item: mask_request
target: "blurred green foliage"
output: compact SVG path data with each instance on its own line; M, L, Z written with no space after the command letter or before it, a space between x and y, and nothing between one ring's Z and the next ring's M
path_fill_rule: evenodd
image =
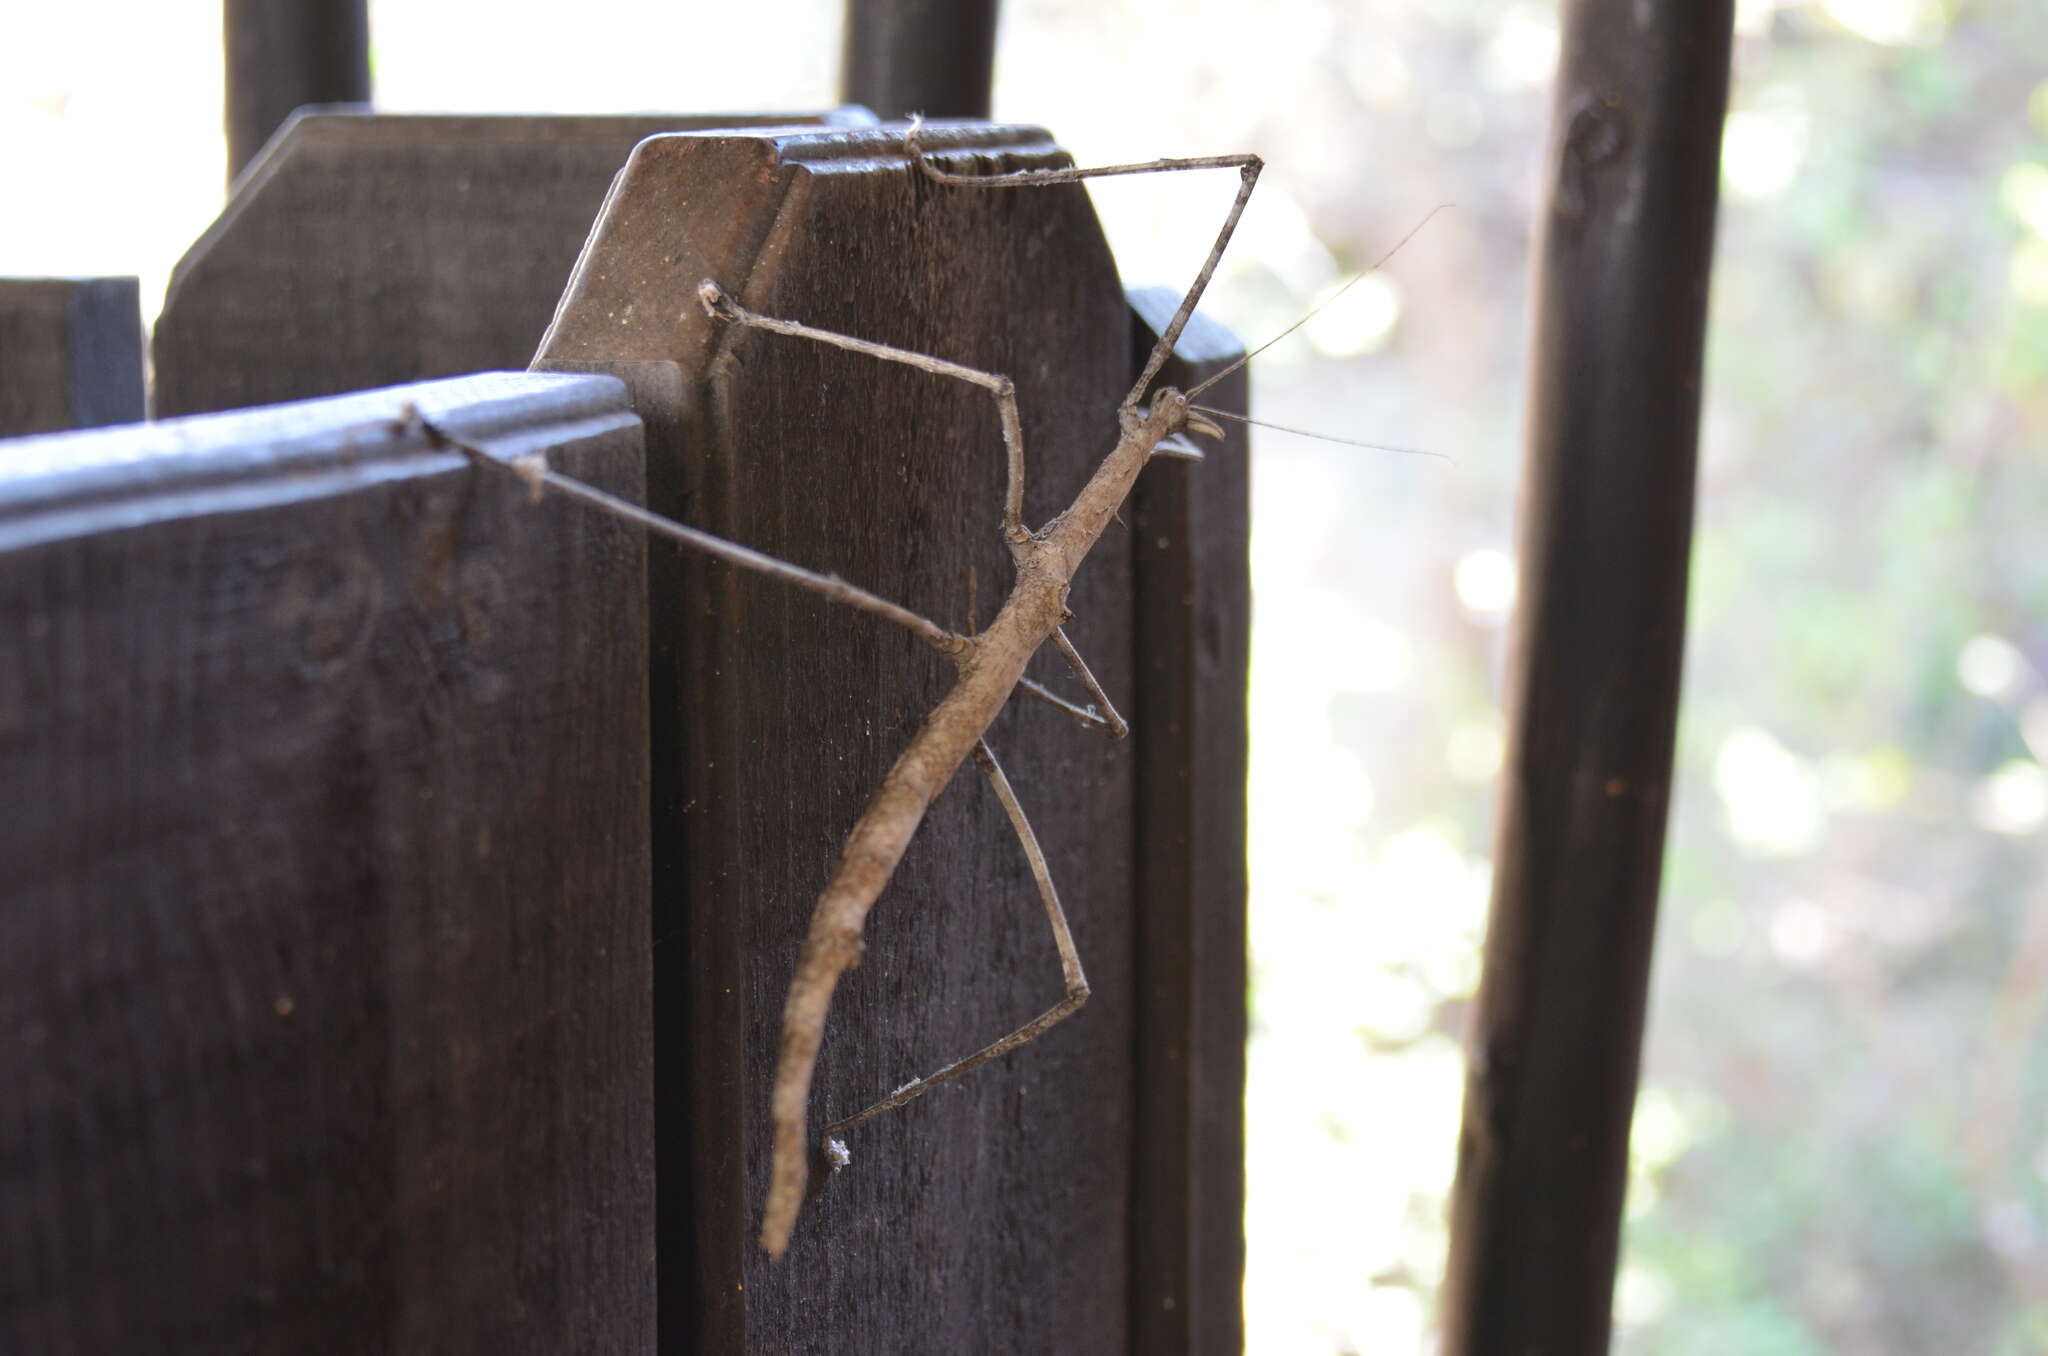
M2039 765L2048 743L2048 392L2048 278L2025 272L2048 245L2048 189L2032 200L2033 167L2048 166L2048 8L2024 3L1746 5L1732 111L1798 153L1783 184L1748 182L1731 137L1713 307L1687 694L1645 1083L1706 1111L1687 1151L1654 1173L1655 1204L1631 1214L1628 1260L1664 1280L1655 1304L1625 1317L1619 1349L1632 1352L1998 1353L2048 1350L2048 1050L2042 1022L2048 975L2048 798ZM1745 822L1744 802L1807 828L1781 837ZM1744 731L1783 756L1744 765L1728 751ZM1909 13L1911 36L1879 42L1863 29Z
M1617 1349L1627 1353L2012 1353L2048 1350L2048 557L2048 98L2048 7L2022 0L1746 0L1741 4L1709 344L1686 689L1618 1311ZM1454 453L1451 471L1268 441L1257 452L1253 815L1255 979L1250 1308L1254 1349L1381 1352L1428 1344L1457 1095L1438 1070L1470 1004L1472 967L1452 958L1477 942L1495 792L1482 753L1497 731L1505 614L1472 605L1465 566L1510 548L1524 351L1528 235L1549 108L1537 61L1551 5L1466 0L1326 15L1325 58L1289 75L1306 117L1263 124L1258 140L1315 233L1344 267L1360 267L1438 200L1458 203L1388 269L1405 300L1398 328L1364 358L1262 357L1258 404L1286 422ZM1262 292L1256 256L1219 306L1255 335L1293 304L1279 265ZM1352 1055L1317 1043L1332 1024L1356 1035Z

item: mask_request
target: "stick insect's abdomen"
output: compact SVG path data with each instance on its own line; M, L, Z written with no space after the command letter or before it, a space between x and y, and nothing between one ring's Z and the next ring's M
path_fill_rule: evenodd
M807 1179L806 1111L825 1018L839 977L859 961L865 916L890 880L931 803L959 769L1015 689L1029 659L1059 625L1064 614L1065 582L1048 572L1028 571L990 629L972 640L959 657L961 679L931 713L885 777L849 835L833 876L822 894L800 953L785 1012L773 1106L775 1155L762 1241L770 1254L781 1256Z

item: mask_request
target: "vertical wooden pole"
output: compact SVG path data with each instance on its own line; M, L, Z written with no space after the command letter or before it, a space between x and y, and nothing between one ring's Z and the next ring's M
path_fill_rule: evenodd
M867 106L886 120L918 113L933 117L988 118L990 110L998 0L848 0L843 53L842 99Z
M289 114L304 104L361 103L371 99L367 0L225 0L223 9L226 68L226 115L231 183Z
M1484 972L1473 1031L1445 1295L1446 1353L1605 1350L1669 787L1679 682L1702 353L1732 18L1731 1L1566 0L1545 213L1540 224L1525 498L1519 543L1522 587L1508 700L1513 719Z

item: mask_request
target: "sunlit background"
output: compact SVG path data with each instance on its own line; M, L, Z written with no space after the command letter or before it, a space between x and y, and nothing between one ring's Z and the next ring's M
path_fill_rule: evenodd
M1685 715L1618 1310L1622 1351L1670 1353L2019 1353L2048 1349L2048 859L2048 467L2048 7L2025 0L1745 0L1726 143ZM1499 676L1516 583L1511 542L1523 371L1528 233L1558 39L1554 6L1526 1L1011 0L1004 8L996 114L1052 127L1084 162L1256 148L1270 165L1210 309L1251 339L1277 330L1443 202L1452 202L1383 273L1257 364L1257 402L1269 419L1450 456L1449 462L1264 435L1258 442L1252 854L1255 1015L1250 1077L1249 1340L1254 1353L1403 1352L1430 1348L1462 1073L1458 1039L1477 977L1501 731ZM173 261L221 203L219 0L75 0L7 10L0 56L0 273L138 273L152 314ZM674 3L408 0L371 6L377 99L390 110L695 111L821 107L835 96L837 2ZM1182 176L1095 191L1128 282L1186 282L1229 196L1229 176Z

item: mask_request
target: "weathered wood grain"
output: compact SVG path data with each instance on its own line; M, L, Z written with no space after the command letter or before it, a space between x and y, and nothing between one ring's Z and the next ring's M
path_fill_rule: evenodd
M546 448L560 468L630 497L641 490L641 429L610 380L494 375L262 411L7 443L0 455L0 697L0 1031L0 1350L31 1352L648 1351L654 1331L643 537L567 502L531 503L513 478L479 470L395 423L408 400L451 431L511 452Z
M1244 1185L1243 1108L1247 1028L1246 775L1249 644L1249 447L1244 424L1230 423L1201 463L1169 462L1149 468L1133 502L1138 681L1131 714L1137 756L1136 1131L1133 1167L1131 1288L1132 1350L1149 1356L1224 1356L1243 1347ZM1161 378L1186 390L1238 360L1244 351L1234 335L1197 314ZM1136 360L1142 364L1181 298L1170 289L1133 289ZM1243 413L1250 397L1244 368L1203 393L1203 403Z
M130 277L98 278L0 278L0 438L131 422L144 416L144 381L137 279Z
M654 133L692 127L871 119L860 109L827 114L659 115L597 117L390 115L308 109L286 124L247 171L221 216L184 256L173 277L154 335L154 412L162 417L300 399L476 371L527 365L613 177L637 141Z
M664 1344L682 1349L774 1352L1123 1351L1130 1343L1127 1290L1133 1110L1134 767L1130 750L1034 704L1007 713L991 734L1053 864L1096 995L1082 1012L1030 1048L857 1131L851 1168L824 1181L779 1266L754 1245L768 1153L767 1102L784 999L799 940L843 835L952 672L926 646L872 619L719 567L687 561L653 613L679 664L655 702L675 722L656 749L656 989ZM1128 310L1086 196L1069 188L997 192L936 186L911 173L898 130L667 136L641 144L613 192L543 348L540 364L670 374L677 468L669 508L696 525L865 586L953 626L991 616L1013 572L998 536L1004 470L996 412L984 391L777 335L717 333L693 295L707 276L752 308L1009 374L1019 385L1030 477L1025 517L1039 523L1066 503L1115 438L1114 408L1130 378ZM1059 965L1019 847L987 788L965 776L936 805L870 923L865 960L839 989L812 1103L817 1125L1018 1026L1061 994ZM1074 590L1072 635L1114 698L1129 699L1135 677L1129 543L1097 551ZM958 125L934 130L930 146L956 168L992 171L1065 162L1043 132ZM1072 683L1049 655L1034 672L1066 691Z

